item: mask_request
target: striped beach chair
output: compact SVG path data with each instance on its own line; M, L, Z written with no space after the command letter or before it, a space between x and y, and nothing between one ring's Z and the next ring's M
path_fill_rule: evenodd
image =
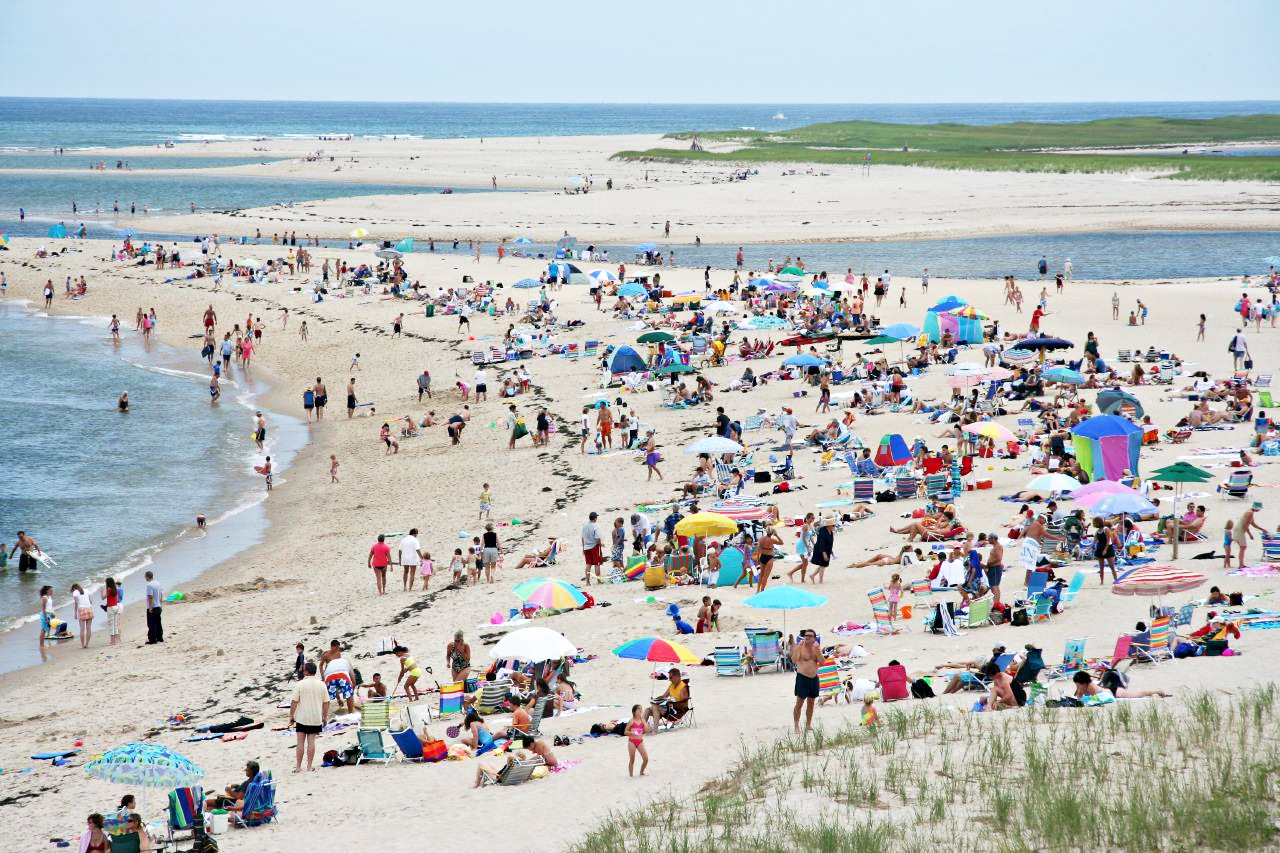
M874 480L869 478L863 478L854 480L853 496L855 501L865 501L869 502L875 500L874 484Z
M932 605L932 582L927 578L910 581L910 588L915 606L923 613L925 619L929 619L929 610Z
M386 699L369 698L364 701L360 709L360 728L371 730L385 730L390 728L390 702Z
M745 676L748 672L741 649L735 646L716 646L713 652L713 657L717 676Z
M839 670L834 659L826 658L820 664L818 668L818 678L821 699L828 699L836 703L844 692Z
M584 345L583 356L589 358L594 357L597 355L599 344L599 340L587 340Z
M1261 535L1263 554L1262 558L1264 562L1280 562L1280 533L1274 534L1269 534L1263 533Z
M487 359L486 354L483 350L479 351L473 351L471 358L473 364L477 365L481 365L485 364Z
M562 354L563 358L576 359L579 357L580 353L579 347L577 343L567 344Z
M1172 658L1171 643L1173 635L1171 628L1171 616L1163 615L1152 620L1149 627L1149 643L1145 645L1134 645L1133 650L1138 660L1148 662L1155 663Z
M501 363L507 361L506 351L503 349L496 346L491 346L489 354L489 361L492 363Z
M756 631L748 634L753 671L758 672L764 668L771 667L778 671L782 670L782 662L780 646L781 642L781 633L777 631Z
M906 475L895 478L895 496L899 499L910 499L916 497L919 489L919 482L917 478L913 476Z
M878 587L869 591L868 595L871 605L876 634L881 635L891 635L899 632L890 618L890 611L886 593L883 587Z
M935 497L949 494L948 479L948 474L944 473L928 474L925 479L925 491L927 497Z
M442 717L460 712L463 706L464 686L463 681L451 684L441 685L439 692L439 705L438 716Z

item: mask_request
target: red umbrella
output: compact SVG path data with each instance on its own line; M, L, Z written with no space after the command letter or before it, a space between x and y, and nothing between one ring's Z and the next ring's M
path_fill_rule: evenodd
M1148 564L1130 569L1119 576L1111 588L1113 594L1124 595L1161 596L1165 594L1190 590L1199 587L1209 579L1205 575L1176 567Z

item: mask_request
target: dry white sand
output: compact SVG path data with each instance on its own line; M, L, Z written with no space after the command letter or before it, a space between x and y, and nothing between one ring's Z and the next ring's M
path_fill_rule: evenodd
M478 665L488 660L477 626L516 603L508 589L534 572L505 571L494 586L443 590L442 570L464 531L474 532L481 482L493 484L495 520L526 523L499 528L506 549L517 556L558 535L569 544L554 576L579 579L578 530L593 509L606 521L668 496L691 467L679 448L710 430L714 409L663 410L655 393L628 398L636 413L659 429L668 481L646 483L642 465L633 456L580 456L573 430L558 432L547 450L506 450L498 399L478 404L461 446L452 448L440 426L386 457L374 418L346 419L340 403L352 353L361 352L360 395L388 416L454 413L461 404L448 389L455 375L470 380L472 342L457 334L455 319L409 314L404 339L390 338L390 321L407 305L375 297L310 304L289 284L228 286L211 294L211 283L159 284L169 273L105 262L106 243L90 242L59 258L33 261L34 240L16 239L0 259L13 298L36 299L44 280L85 273L92 286L86 302L56 302L54 312L132 315L139 305L157 307L165 342L188 348L206 304L218 309L221 330L251 312L269 323L256 363L282 379L273 406L299 415L302 388L322 374L336 403L267 503L273 524L266 541L186 587L200 600L165 608L166 644L147 649L141 610L127 612L123 647L57 648L49 665L0 677L0 766L6 769L1 810L9 849L33 850L80 831L86 813L113 805L124 790L27 757L84 738L87 755L148 735L185 753L204 767L211 790L238 779L245 759L257 759L279 779L283 822L225 839L225 850L298 851L324 833L323 845L404 850L430 846L459 815L513 814L538 830L520 842L528 850L562 850L606 812L660 792L690 790L730 762L739 741L771 737L790 726L791 677L716 678L710 668L693 671L697 729L653 737L649 778L628 779L624 740L608 738L555 750L581 765L518 789L471 791L475 762L334 769L292 777L292 736L259 730L240 742L182 743L186 732L155 730L166 715L186 712L207 723L243 714L283 726L294 643L302 639L313 657L332 637L343 638L365 676L396 669L371 656L378 638L393 635L439 674L445 672L444 647L455 629L466 630ZM642 235L664 216L694 218L704 237L788 236L779 224L832 187L864 187L857 204L890 203L897 234L947 227L965 233L1045 227L1106 228L1117 222L1160 225L1166 200L1178 195L1196 209L1177 225L1248 227L1255 214L1228 210L1227 198L1251 198L1251 187L1097 178L886 171L871 179L802 177L563 198L538 195L456 197L427 201L459 204L491 234L503 223L539 219L538 233ZM1045 330L1080 342L1092 330L1109 356L1118 348L1170 347L1200 368L1225 371L1235 283L1195 281L1124 286L1075 281L1051 300ZM702 589L669 590L651 605L637 583L591 590L602 606L545 621L598 658L573 671L585 703L618 706L544 724L546 735L581 735L594 722L620 718L655 690L646 664L614 659L608 650L629 638L673 635L664 604L676 601L691 618ZM1014 648L1035 641L1054 663L1067 637L1088 636L1091 656L1109 652L1118 633L1146 615L1146 600L1113 596L1093 580L1066 614L1028 628L985 628L953 640L922 633L857 638L873 652L863 673L898 657L914 674L1002 643ZM836 538L837 562L821 591L832 600L817 612L792 614L789 629L869 619L867 590L888 580L890 569L845 570L845 563L901 544L887 529L904 505L881 505L877 518L847 526ZM1234 689L1277 677L1272 633L1260 630L1234 643L1243 657L1184 661L1135 672L1138 687ZM392 590L379 599L364 559L376 532L415 527L438 565L431 596ZM598 385L594 363L543 357L527 363L536 391L517 400L527 418L544 402L569 427ZM933 282L927 299L911 279L905 311L892 295L880 315L885 323L920 320L925 307L948 292L964 297L1014 328L1025 328L994 282ZM464 274L509 282L539 272L535 262L411 255L410 275L434 287L456 285ZM1029 479L1020 466L998 461L985 470L997 488L963 495L960 517L976 530L1003 528L1017 507L996 501ZM1224 519L1239 517L1241 502L1208 496L1210 542L1183 549L1180 564L1203 572L1223 588L1262 593L1274 585L1266 580L1224 577L1220 562L1188 559L1216 545ZM625 324L596 313L583 287L561 293L562 317L588 320L561 340L631 343ZM817 470L817 456L797 454L800 491L778 499L784 516L800 515L832 497L848 472ZM746 590L720 589L723 635L686 638L700 655L719 642L741 643L746 624L782 625L781 617L742 608ZM1144 471L1202 447L1246 445L1248 425L1144 450ZM716 401L738 417L793 401L794 383L778 382L745 395L719 394ZM944 441L905 413L858 418L858 434L873 446L886 431ZM1168 426L1189 407L1150 386L1138 392L1157 423ZM1147 325L1131 329L1110 318L1109 299L1117 289L1127 310L1138 297L1151 308ZM1275 465L1256 468L1265 526L1276 527ZM345 199L319 208L367 219L405 215ZM1251 335L1255 360L1268 369L1277 363L1276 332ZM865 232L823 206L822 232L855 236ZM438 396L424 406L415 401L414 377L430 367ZM476 338L500 337L509 320L477 317L471 327ZM945 395L942 370L934 370L916 384L925 397ZM810 395L796 411L805 425L822 423ZM1210 313L1208 341L1194 343L1195 314ZM743 364L706 371L716 385L740 375ZM699 272L679 269L663 277L696 288ZM354 734L322 736L319 749L344 748ZM329 454L341 459L341 485L328 484ZM749 433L763 455L779 434ZM824 724L852 713L842 706L819 711ZM193 416L209 403L198 386L191 395ZM279 331L279 308L290 308L289 332ZM295 329L307 319L312 339L303 345ZM103 406L113 405L115 390L100 388ZM598 225L626 211L627 224ZM1041 285L1022 282L1030 303ZM317 249L318 259L353 253Z

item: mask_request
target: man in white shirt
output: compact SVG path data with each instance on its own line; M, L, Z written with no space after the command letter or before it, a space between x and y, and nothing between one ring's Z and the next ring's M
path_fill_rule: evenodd
M313 765L316 739L326 722L330 704L326 687L317 676L316 662L308 661L305 665L306 677L297 683L293 692L290 708L290 723L295 729L297 737L295 773L300 772L305 747L308 771L314 770Z
M1248 347L1246 338L1242 330L1238 328L1229 345L1229 349L1233 356L1233 369L1239 369L1242 361L1249 357Z
M477 402L482 400L487 399L487 373L482 367L476 370L474 377L474 389Z
M789 452L792 448L792 444L795 432L798 427L798 422L792 411L789 407L783 407L782 412L776 419L777 426L784 432L784 443L785 447Z
M415 576L422 559L421 545L417 537L418 529L413 527L407 535L401 538L399 542L399 552L403 575L403 591L411 591L414 586Z
M601 566L603 559L600 530L597 524L598 514L594 511L589 514L589 522L582 528L581 535L582 546L586 568L584 580L588 586L593 572L598 583L602 582L601 575Z

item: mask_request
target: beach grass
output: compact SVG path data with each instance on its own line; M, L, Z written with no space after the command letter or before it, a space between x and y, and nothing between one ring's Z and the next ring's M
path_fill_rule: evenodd
M858 121L821 124L777 132L736 131L670 134L671 140L733 143L735 150L713 151L670 147L618 152L614 159L706 162L761 163L860 164L869 150L875 164L908 165L957 170L1070 173L1150 171L1174 179L1280 181L1280 157L1236 157L1131 153L1098 155L1087 150L1280 141L1280 115L1254 115L1195 120L1138 117L1075 123L1018 123L982 126L953 124L913 125Z
M1280 842L1276 735L1280 729L1274 685L1224 698L1203 691L1175 701L1124 703L1096 709L1027 709L1019 713L975 715L931 702L882 711L880 728L873 731L849 725L742 747L735 765L686 799L668 795L612 813L573 849L577 853L628 853L632 851L853 851L935 849L940 841L953 848L980 850L1106 849L1124 850L1273 849Z

